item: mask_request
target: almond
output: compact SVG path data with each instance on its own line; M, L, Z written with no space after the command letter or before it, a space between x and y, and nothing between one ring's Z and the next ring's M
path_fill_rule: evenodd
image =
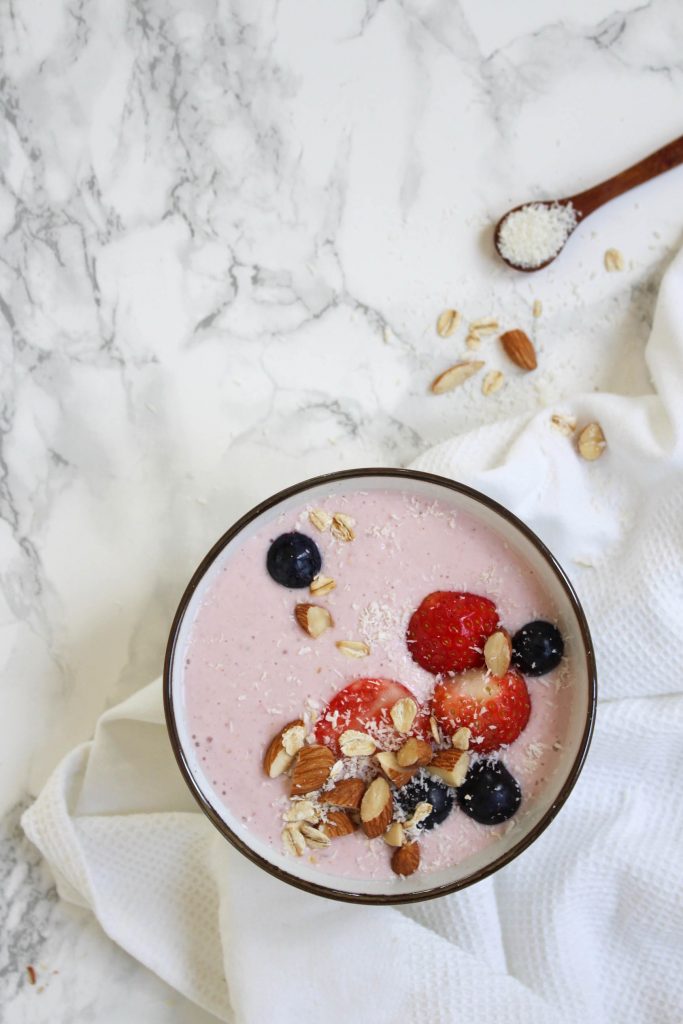
M529 371L536 369L537 365L536 353L533 344L526 333L518 329L514 329L503 334L500 339L505 352L512 362L522 369Z
M369 756L375 753L376 749L376 742L366 733L355 730L346 730L339 738L340 749L344 755L349 757L362 756Z
M291 779L291 795L298 795L307 794L321 788L327 780L334 761L334 756L328 747L320 745L304 746L299 753L293 768Z
M356 810L360 807L361 800L365 790L365 785L362 779L354 778L339 781L332 789L321 795L320 802L326 804L330 804L336 807L352 810Z
M332 578L323 575L319 575L314 578L309 587L309 590L312 595L319 596L324 596L336 588L336 581Z
M430 718L430 729L435 742L441 745L442 739L441 731L438 723L435 717L432 715Z
M387 831L383 835L384 842L388 845L394 847L399 847L403 845L405 841L405 835L404 826L398 821L392 823Z
M351 542L355 537L355 533L353 529L355 522L353 518L343 513L337 513L332 517L331 530L332 535L338 540L345 542Z
M370 655L370 648L366 643L359 641L353 641L344 640L336 642L336 646L341 653L350 658L362 658Z
M416 806L412 815L412 816L403 823L404 829L414 828L431 814L434 806L428 802L419 802Z
M411 736L397 753L396 758L399 767L420 766L428 765L433 759L434 753L430 744L423 740Z
M454 787L460 786L465 780L469 765L469 753L452 748L437 752L428 769L429 774L439 779L448 785Z
M309 520L313 526L321 532L325 532L330 527L332 520L332 516L322 508L314 508L309 511L308 516Z
M264 755L263 766L265 774L271 778L276 778L288 770L293 762L294 754L288 754L283 745L283 737L291 729L297 727L303 727L303 721L296 720L283 727L271 741Z
M418 869L420 861L420 850L418 842L413 842L404 845L396 849L391 859L391 866L393 871L397 874L405 877L411 875Z
M456 750L465 751L469 749L471 734L471 730L467 727L464 726L457 729L455 733L452 736L452 745Z
M431 385L431 391L435 394L441 394L450 391L463 384L471 377L478 372L485 365L483 361L463 361L453 365L435 378Z
M295 617L298 624L308 635L314 639L318 637L327 629L333 625L333 620L328 610L320 606L308 603L296 604L295 611Z
M602 455L606 445L606 440L601 427L598 422L592 422L582 429L578 438L578 449L581 456L588 461L593 461L597 459Z
M320 848L330 846L330 838L326 833L310 824L305 823L300 826L300 830L305 839L307 845L312 848Z
M386 780L382 777L378 777L370 783L362 799L360 807L360 817L362 828L368 838L374 838L382 835L392 820L392 800L390 788Z
M405 734L409 732L417 713L417 703L411 698L407 697L398 700L392 707L390 711L390 715L395 728L400 733Z
M437 333L441 338L450 337L457 329L461 320L461 315L457 310L451 309L447 309L442 312L438 318L436 327Z
M341 810L331 810L327 812L326 819L320 826L320 831L324 833L329 839L336 839L352 833L356 827L354 823L347 813Z
M297 826L289 826L283 830L281 835L282 841L286 852L295 856L300 856L306 851L306 842Z
M488 636L484 648L484 657L487 669L496 677L503 677L507 672L510 665L512 653L512 647L509 634L502 629Z
M403 768L399 765L395 754L389 751L377 753L376 759L382 770L388 779L395 785L400 788L409 782L415 772L415 768Z

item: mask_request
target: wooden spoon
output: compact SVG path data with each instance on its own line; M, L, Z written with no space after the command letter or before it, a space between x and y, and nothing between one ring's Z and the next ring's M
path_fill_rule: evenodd
M549 265L559 255L571 234L582 221L602 205L633 188L683 163L683 135L627 169L595 186L568 198L522 204L508 211L500 220L496 226L494 240L496 249L502 260L514 269L526 272L533 272ZM540 263L532 266L521 265L504 256L501 250L501 230L505 221L513 214L529 206L550 208L565 207L572 207L575 215L575 223L567 229L565 239L551 257Z

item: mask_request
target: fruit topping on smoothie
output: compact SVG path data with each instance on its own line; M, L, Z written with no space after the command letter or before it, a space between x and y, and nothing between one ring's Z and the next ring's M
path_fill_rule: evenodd
M480 824L493 825L501 823L512 817L519 808L522 798L521 790L516 780L499 760L481 760L471 767L463 784L457 791L457 798L459 806L464 812Z
M427 689L421 688L422 701L399 680L377 676L353 679L336 692L321 710L316 703L274 735L263 757L263 770L270 779L282 778L288 786L284 801L282 841L285 851L294 856L311 855L358 831L363 842L381 839L392 851L390 861L395 874L406 878L420 868L421 844L451 816L463 814L479 826L493 826L511 819L522 803L522 789L501 759L524 731L531 716L531 700L524 676L540 676L557 667L564 655L564 642L556 625L540 619L527 623L511 637L492 598L464 590L434 590L415 608L408 604L402 617L392 613L389 629L377 637L379 652L388 641L398 647L393 666L409 665L422 676L426 669ZM333 636L316 642L315 650L324 653L320 671L344 677L337 651L351 660L378 656L366 641L340 634L324 599L338 587L349 589L344 580L345 559L340 549L356 539L355 519L344 513L308 508L309 525L328 537L319 539L327 559L339 553L334 578L321 574L323 560L318 544L301 532L284 533L271 542L265 563L272 579L287 589L310 587L311 602L292 603L291 612L299 628L315 642L330 630ZM336 594L330 599L337 618Z
M560 631L551 623L540 619L524 625L514 636L512 642L513 662L523 673L533 676L544 675L557 667L561 661L564 654L564 642Z
M503 677L496 677L481 669L472 669L461 674L440 679L435 685L433 699L433 713L442 731L451 736L464 727L470 729L470 744L479 753L486 753L511 743L520 735L529 720L531 705L527 686L522 676L515 670L509 670Z
M378 678L362 678L356 680L337 693L323 710L315 725L314 733L317 742L326 744L338 754L340 750L340 741L346 732L355 731L369 734L382 749L396 749L408 731L416 737L425 738L429 735L429 717L426 711L419 710L417 701L409 689L396 681ZM406 729L407 709L410 705L415 709L409 727ZM398 730L394 722L398 717L402 728Z
M299 532L289 532L281 535L272 542L269 548L266 561L267 571L274 581L290 589L309 587L320 572L322 565L322 558L318 547L312 539Z
M487 598L476 594L454 591L437 591L428 595L413 614L408 625L407 640L409 650L414 660L432 674L458 672L481 666L484 662L484 646L489 636L499 628L498 612L494 603Z

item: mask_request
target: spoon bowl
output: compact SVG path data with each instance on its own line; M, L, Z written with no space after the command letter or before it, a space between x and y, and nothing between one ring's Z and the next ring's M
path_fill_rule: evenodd
M513 269L527 273L541 270L554 262L579 224L602 205L647 181L683 163L683 135L629 168L595 186L568 198L527 202L515 207L505 213L496 226L494 234L494 244L500 258ZM564 237L546 240L550 253L538 257L529 249L528 258L522 256L518 260L511 256L505 237L505 226L510 227L509 218L527 211L537 211L542 210L553 211L572 210L573 220L560 216L556 223ZM522 237L521 242L527 241L530 247L542 244L544 240L540 218L529 216L527 238Z

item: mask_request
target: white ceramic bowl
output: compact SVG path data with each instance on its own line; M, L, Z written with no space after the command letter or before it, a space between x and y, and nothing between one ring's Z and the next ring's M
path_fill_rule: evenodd
M579 600L561 567L536 535L507 509L468 487L440 477L406 470L367 469L345 471L309 480L278 493L246 514L223 535L202 561L184 593L172 625L166 655L164 675L165 710L170 738L181 772L203 811L229 842L260 867L288 883L326 897L361 903L399 903L431 898L453 892L490 875L525 850L549 824L570 793L581 770L591 738L596 704L596 669L590 633ZM468 512L500 535L533 569L558 609L558 624L566 643L565 652L571 661L573 697L557 769L540 792L528 803L516 829L460 863L434 872L417 872L408 878L384 879L354 879L317 872L304 857L295 860L249 833L249 829L228 810L203 774L182 716L175 711L181 707L182 654L190 625L213 575L208 569L230 556L232 550L267 522L273 521L283 512L335 493L393 489L449 504L456 510Z

